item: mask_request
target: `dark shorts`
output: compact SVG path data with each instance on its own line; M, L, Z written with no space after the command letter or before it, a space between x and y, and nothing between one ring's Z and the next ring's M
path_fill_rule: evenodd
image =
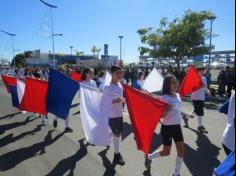
M204 101L200 100L193 100L194 112L195 112L197 116L204 116Z
M109 121L109 125L114 135L115 134L117 135L120 134L123 132L123 117L119 117L117 118L110 118Z
M175 142L183 142L184 140L183 134L182 132L181 125L162 125L161 130L162 139L163 141L163 145L167 146L171 146L172 144L172 143L173 138Z

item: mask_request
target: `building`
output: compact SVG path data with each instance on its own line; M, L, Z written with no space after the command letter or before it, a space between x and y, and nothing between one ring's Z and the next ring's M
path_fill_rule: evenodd
M78 66L85 67L100 67L104 66L104 62L100 59L98 59L98 55L94 56L95 55L84 55L80 56L80 57L76 59L76 63Z
M104 44L104 55L101 55L101 58L102 60L105 65L105 66L110 67L113 65L118 63L119 61L119 60L118 56L114 55L109 55L108 49L109 51L109 46L108 44Z

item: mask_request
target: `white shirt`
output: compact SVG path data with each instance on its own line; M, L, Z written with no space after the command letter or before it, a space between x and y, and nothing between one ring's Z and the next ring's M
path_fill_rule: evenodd
M89 80L91 81L83 81L82 83L90 87L97 89L97 85L95 81L93 80Z
M235 92L233 92L232 97L231 95L230 101L228 113L228 119L227 126L224 132L223 137L223 144L227 147L232 151L235 151L235 128L234 124L235 118Z
M182 121L182 118L181 111L180 111L182 106L182 102L181 98L179 94L175 94L178 96L176 97L174 97L169 95L165 95L161 96L161 100L166 103L173 106L172 110L170 110L168 114L163 118L162 123L165 125L180 125Z
M204 87L192 93L191 99L194 100L200 100L205 101L205 98L206 88ZM204 77L202 77L202 81L205 86L207 85L207 79Z
M99 77L98 80L100 83L100 84L98 89L102 91L104 91L105 83L105 77Z
M113 100L118 98L121 97L123 98L123 88L121 84L120 83L117 85L110 83L110 85L105 87L104 90L105 95L109 98L107 98L108 102L109 100L110 106L106 108L108 108L108 112L109 118L114 118L123 117L123 105L121 101L121 103L117 103L113 104L112 103Z

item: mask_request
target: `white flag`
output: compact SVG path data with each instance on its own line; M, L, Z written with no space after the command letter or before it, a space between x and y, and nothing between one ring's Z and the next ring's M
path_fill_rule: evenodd
M164 80L163 76L154 68L152 71L147 77L144 82L142 89L146 90L151 93L161 91L162 89L163 84Z
M23 98L25 90L25 83L17 79L17 92L19 103L20 104Z
M107 107L105 99L107 97L104 95L99 91L93 88L91 88L83 84L80 84L80 111L82 123L85 135L86 138L89 143L99 146L108 146L109 144L109 135L108 116L104 107Z
M106 70L105 81L105 86L109 86L112 80L112 75L107 71Z

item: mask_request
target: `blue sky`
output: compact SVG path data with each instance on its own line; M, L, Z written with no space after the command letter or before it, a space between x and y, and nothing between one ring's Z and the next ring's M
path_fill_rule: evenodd
M235 49L235 1L233 0L167 0L47 0L47 2L58 5L58 9L54 10L54 17L55 33L63 33L65 36L56 38L56 51L62 53L69 53L71 44L76 49L84 51L87 54L91 54L91 48L94 45L103 49L104 42L109 44L109 54L115 55L119 55L119 42L118 35L124 35L123 46L123 57L127 62L136 61L139 54L137 49L141 44L136 30L143 27L156 27L162 17L167 17L171 20L176 16L180 16L188 9L199 11L204 10L212 10L218 17L214 24L213 31L221 36L213 39L213 42L216 46L216 50ZM0 29L8 31L17 34L15 41L16 48L22 51L40 49L46 52L51 50L51 41L47 36L48 30L46 26L49 22L49 9L37 0L1 0L0 5ZM11 42L9 38L3 34L0 34L0 56L11 57Z

